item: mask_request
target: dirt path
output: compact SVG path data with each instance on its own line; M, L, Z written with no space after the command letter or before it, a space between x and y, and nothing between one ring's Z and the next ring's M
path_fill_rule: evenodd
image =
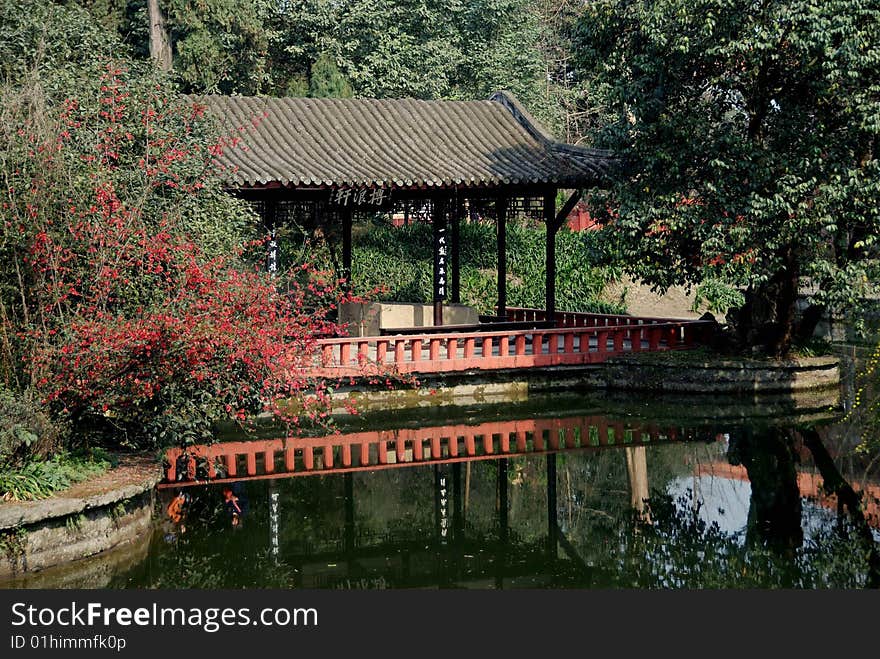
M689 295L683 287L673 287L665 295L661 296L651 291L649 286L636 282L627 276L618 281L608 285L602 297L607 301L617 303L623 300L629 314L640 316L649 316L673 318L698 318L708 310L705 303L694 312L693 305L695 297L692 290ZM722 316L716 312L715 316L720 320Z

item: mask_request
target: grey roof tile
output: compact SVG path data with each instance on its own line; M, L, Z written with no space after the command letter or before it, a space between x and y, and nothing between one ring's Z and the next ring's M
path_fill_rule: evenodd
M238 146L227 146L217 159L227 172L227 184L234 187L255 188L279 184L290 187L340 187L379 186L400 188L451 187L492 187L502 185L554 184L563 187L593 186L609 175L615 160L609 153L561 143L550 137L511 95L501 91L486 101L427 101L411 99L331 99L212 96L190 97L196 102L202 102L228 133L242 139Z

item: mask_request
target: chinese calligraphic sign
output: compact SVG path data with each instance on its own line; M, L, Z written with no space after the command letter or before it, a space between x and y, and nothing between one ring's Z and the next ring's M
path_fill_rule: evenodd
M385 205L389 202L391 197L390 190L382 188L372 188L364 187L362 188L341 188L330 192L330 203L336 205L345 207L360 206L374 206L379 207Z
M270 239L267 246L267 271L271 273L277 272L278 268L278 243L276 229L273 228L270 235Z
M438 476L439 496L439 519L441 543L446 544L449 531L449 491L447 485L447 475L444 471L440 471Z
M434 233L434 301L441 301L445 299L447 295L448 281L448 241L447 228L444 223L435 222Z

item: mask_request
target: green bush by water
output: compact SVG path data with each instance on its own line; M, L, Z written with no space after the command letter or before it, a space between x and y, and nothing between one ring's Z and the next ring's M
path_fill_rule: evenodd
M385 301L428 302L432 301L432 230L428 223L399 227L376 223L360 226L353 239L353 280L356 292L364 294L375 289L381 289L378 299ZM557 236L557 309L571 311L616 313L622 311L622 307L600 300L603 289L618 274L612 268L598 265L592 234L562 229ZM511 223L507 231L507 306L543 308L545 303L545 232L543 228ZM468 223L461 226L461 301L484 313L492 313L497 298L496 240L494 224Z

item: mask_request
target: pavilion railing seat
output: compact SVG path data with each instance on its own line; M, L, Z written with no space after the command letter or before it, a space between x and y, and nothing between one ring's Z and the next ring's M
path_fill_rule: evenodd
M516 331L534 329L553 329L553 323L546 321L503 321L499 322L482 322L478 324L468 324L433 326L386 328L380 329L380 336L428 334L453 333L461 332L470 333L485 331Z

